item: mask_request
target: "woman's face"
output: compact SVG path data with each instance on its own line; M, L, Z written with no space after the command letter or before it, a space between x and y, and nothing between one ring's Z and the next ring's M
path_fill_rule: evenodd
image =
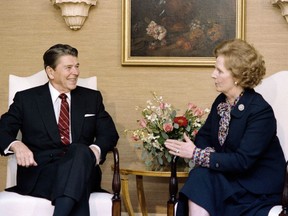
M225 68L224 64L225 60L223 55L222 57L221 55L217 57L215 65L215 68L212 73L211 77L214 79L216 90L225 94L225 95L229 95L230 92L233 92L234 88L236 88L235 81L232 76L232 73L228 70Z

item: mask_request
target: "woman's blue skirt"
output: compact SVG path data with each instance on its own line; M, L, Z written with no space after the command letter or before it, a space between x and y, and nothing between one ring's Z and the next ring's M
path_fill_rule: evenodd
M233 176L226 176L219 172L201 167L196 167L190 171L189 176L179 194L179 199L176 216L188 216L188 199L207 210L210 216L267 216L271 208L275 205L279 205L281 198L281 194L254 194L248 191L237 182Z

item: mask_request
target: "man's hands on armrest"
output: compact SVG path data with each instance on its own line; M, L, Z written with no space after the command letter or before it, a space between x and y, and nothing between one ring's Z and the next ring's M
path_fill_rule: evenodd
M13 151L16 157L17 163L20 166L28 167L33 166L37 166L37 164L35 160L34 161L34 157L33 153L23 142L19 141L16 141L10 146L10 150Z

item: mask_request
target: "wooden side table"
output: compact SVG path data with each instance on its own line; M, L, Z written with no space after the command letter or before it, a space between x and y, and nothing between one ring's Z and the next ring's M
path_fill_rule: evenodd
M125 207L129 215L130 216L134 216L134 213L130 198L129 191L128 175L135 175L136 177L137 196L141 211L143 216L147 216L148 214L146 206L146 202L145 197L143 185L143 176L158 177L168 177L172 176L170 170L160 171L153 171L148 169L143 162L133 162L128 164L124 164L126 163L120 165L121 182L122 188L122 194ZM183 169L179 168L177 172L177 177L187 177L188 175L188 171L184 171Z

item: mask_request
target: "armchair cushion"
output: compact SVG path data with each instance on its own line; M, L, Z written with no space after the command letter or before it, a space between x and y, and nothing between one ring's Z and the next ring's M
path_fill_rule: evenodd
M278 216L282 209L282 206L280 205L276 205L278 206L274 206L269 212L268 216Z
M52 206L50 201L46 199L33 197L31 196L26 196L18 194L13 192L8 192L4 191L0 193L0 201L1 205L0 211L0 215L11 216L39 216L41 213L41 216L50 216L53 214L54 206ZM113 195L108 193L102 192L98 192L96 193L92 193L90 197L89 203L90 207L90 214L94 216L112 215L112 202L111 202ZM22 204L24 200L24 205Z

